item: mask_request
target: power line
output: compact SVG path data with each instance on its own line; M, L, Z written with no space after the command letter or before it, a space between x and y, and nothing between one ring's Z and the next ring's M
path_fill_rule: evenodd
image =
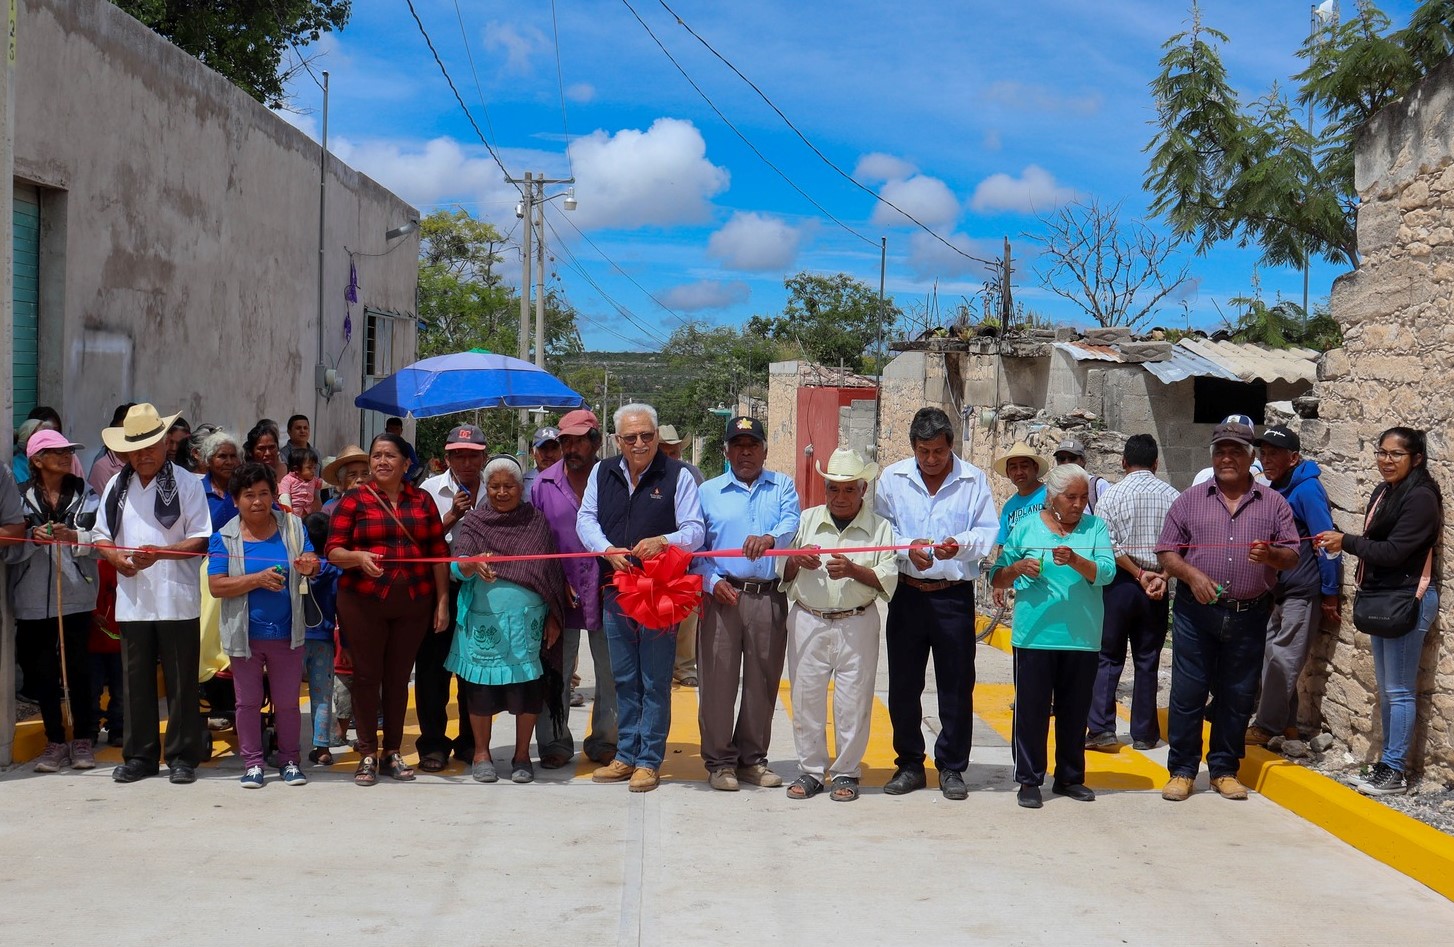
M672 55L628 0L621 1L666 57L725 125L765 164L823 215L843 230L874 247L879 244L855 230L834 215L812 197L769 159L734 125Z
M461 31L462 40L482 108L482 113L491 138L495 137L488 109L472 54L464 21L458 0L454 4Z
M474 131L484 145L490 155L507 179L510 175L498 154L479 127L446 68L415 8L413 0L404 0L422 36L451 91Z
M638 321L638 317L629 309L617 301L594 280L584 266L570 249L552 223L547 217L545 222L547 227L555 237L557 252L562 254L567 264L573 269L630 324L657 345L664 346L667 340L663 338L654 330Z
M314 72L309 62L303 55L289 34L280 14L273 0L269 0L269 7L272 11L280 29L281 34L288 44L304 69L319 89L323 91L323 85Z
M570 152L570 146L571 142L567 119L565 91L563 81L563 75L558 25L556 11L556 0L551 0L551 14L553 35L555 48L558 84L560 98L562 125L565 138L565 148L570 179L575 177Z
M563 220L607 263L618 273L634 285L654 303L684 326L690 324L690 320L684 318L665 304L612 259L567 216L556 214Z
M956 246L921 221L858 180L840 167L818 148L758 86L690 26L663 0L658 0L659 5L684 29L714 56L751 88L782 120L805 145L828 167L856 187L903 216L942 244L961 256L986 266L999 266L998 262L977 257Z

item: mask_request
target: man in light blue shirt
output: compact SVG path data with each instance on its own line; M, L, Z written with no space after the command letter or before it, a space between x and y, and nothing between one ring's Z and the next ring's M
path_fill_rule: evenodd
M927 786L921 700L929 655L934 658L941 730L935 745L935 762L943 795L952 801L968 798L963 777L971 747L976 648L973 579L979 575L979 562L993 551L998 525L990 491L983 471L961 460L953 451L954 431L948 416L938 408L923 408L915 414L909 433L914 456L886 467L875 492L875 511L892 524L895 545L913 545L911 551L899 553L901 577L889 605L885 633L889 681L889 708L897 768L884 793L899 796Z
M766 762L786 648L786 595L778 586L775 561L762 553L771 548L787 548L799 526L799 499L791 477L764 469L767 436L760 421L746 416L728 420L724 450L729 470L701 485L700 500L706 527L706 550L743 550L743 557L697 559L695 570L703 575L703 614L698 641L699 713L702 757L713 789L736 792L740 781L764 787L780 786L783 779L769 769ZM741 707L734 715L741 679Z

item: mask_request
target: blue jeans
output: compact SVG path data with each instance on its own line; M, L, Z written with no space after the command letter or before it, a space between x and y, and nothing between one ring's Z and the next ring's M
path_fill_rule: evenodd
M1236 774L1245 751L1245 734L1254 706L1262 664L1270 606L1239 612L1197 602L1186 585L1180 586L1173 609L1173 657L1168 719L1168 769L1173 777L1196 777L1202 754L1202 728L1204 717L1210 717L1211 733L1206 755L1208 770L1213 778Z
M645 628L621 612L614 586L603 589L603 621L615 685L619 719L619 733L616 760L631 766L659 769L664 757L670 721L671 693L676 644L676 626L663 630Z
M1439 602L1437 589L1431 585L1421 600L1418 622L1413 630L1397 638L1371 637L1372 652L1379 693L1379 707L1384 743L1381 759L1383 763L1401 773L1406 772L1406 760L1416 723L1416 686L1421 654L1427 633L1438 612Z
M309 639L304 641L304 662L309 692L309 699L313 728L313 747L318 748L331 746L335 743L333 706L334 644L333 640L317 640Z

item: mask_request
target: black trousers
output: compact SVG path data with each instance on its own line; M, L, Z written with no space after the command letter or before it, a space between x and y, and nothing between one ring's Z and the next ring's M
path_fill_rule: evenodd
M892 726L897 768L923 769L925 761L922 699L928 661L933 656L941 729L934 748L935 766L941 771L963 772L967 768L972 742L973 702L975 667L974 593L972 583L964 582L936 592L922 592L900 581L890 601L885 634L889 684L888 707Z
M195 766L208 757L209 744L199 709L200 624L197 618L183 620L119 622L125 675L124 694L125 705L123 755L126 760L141 760L156 767L164 757L160 731L156 670L160 661L167 695L168 726L165 743L165 758L168 763L183 763Z
M1162 652L1169 629L1170 595L1159 601L1152 600L1129 573L1118 568L1115 577L1104 593L1104 615L1102 639L1088 725L1091 733L1116 733L1116 696L1118 684L1126 663L1128 644L1134 669L1130 730L1132 739L1154 744L1161 738L1157 709L1157 684Z
M469 724L463 686L457 690L457 737L452 740L447 736L450 682L454 675L445 669L444 664L451 647L456 621L458 583L451 582L450 601L450 626L444 633L426 633L415 660L414 678L416 713L421 733L415 745L419 755L442 754L447 757L452 751L461 759L472 760L474 752L474 736Z
M16 657L24 676L27 689L38 701L48 743L63 743L68 741L62 714L62 667L56 618L16 621ZM93 739L96 727L91 692L91 668L88 644L92 621L92 611L64 615L65 682L72 718L72 739Z
M1021 785L1043 786L1047 768L1047 742L1052 706L1054 710L1056 746L1055 785L1081 785L1085 778L1085 757L1084 738L1097 665L1098 652L1024 648L1014 648L1015 698L1012 725L1012 746L1015 765L1014 780Z

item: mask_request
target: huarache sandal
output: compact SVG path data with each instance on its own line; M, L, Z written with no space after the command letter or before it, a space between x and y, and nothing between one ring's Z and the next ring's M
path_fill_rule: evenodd
M394 752L387 755L382 762L381 767L383 773L396 781L411 781L415 779L415 770L406 764L399 752Z
M354 775L355 784L361 786L371 786L376 784L378 777L378 762L375 756L365 756L360 761Z
M427 773L437 773L444 770L448 764L448 753L442 753L430 752L421 756L418 766L419 769Z
M311 763L323 766L332 766L335 762L330 749L326 747L315 747L310 752L308 758Z
M831 783L832 789L830 796L831 801L853 801L859 798L860 792L859 779L845 775L841 775L833 778Z
M824 784L815 777L809 774L803 774L787 787L786 793L789 798L797 800L806 800L824 791Z

